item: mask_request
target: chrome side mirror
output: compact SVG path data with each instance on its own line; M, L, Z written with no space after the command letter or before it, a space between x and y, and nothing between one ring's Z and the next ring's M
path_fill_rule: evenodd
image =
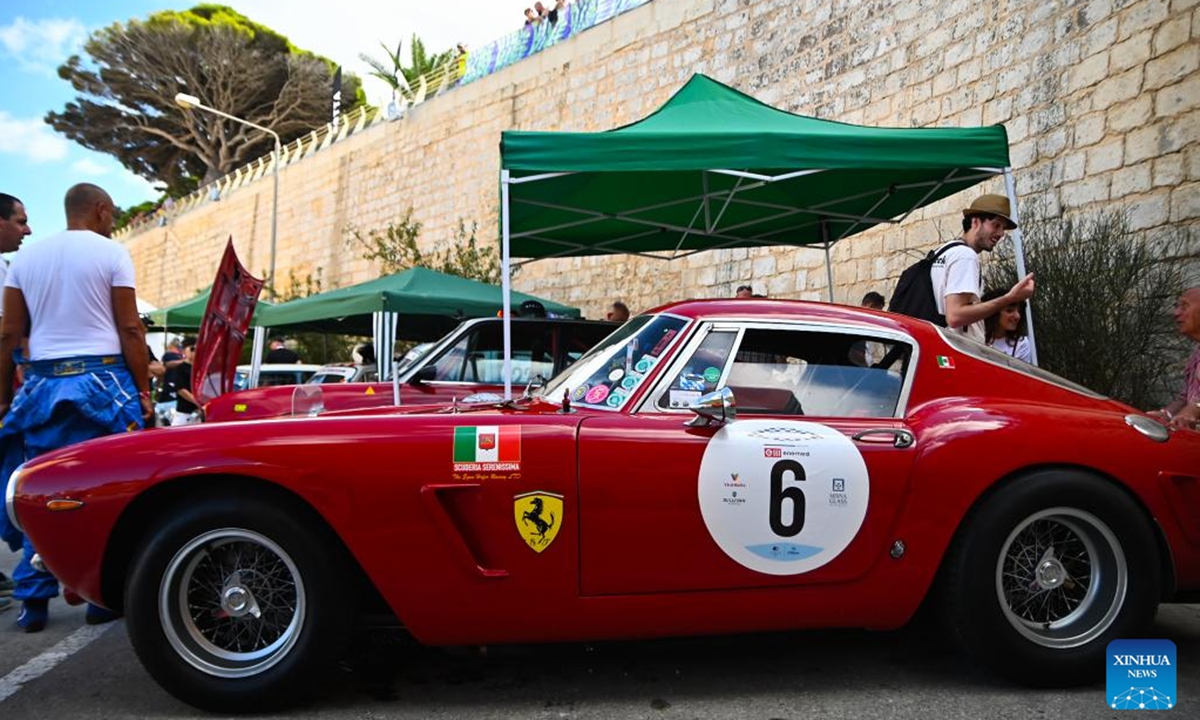
M702 427L730 422L736 420L736 401L733 391L727 387L722 387L715 391L701 396L688 405L688 409L698 415L684 424L690 427Z

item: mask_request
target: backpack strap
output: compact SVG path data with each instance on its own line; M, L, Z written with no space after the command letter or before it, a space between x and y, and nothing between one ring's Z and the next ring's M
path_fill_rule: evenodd
M968 246L963 240L957 240L948 243L935 251L931 251L931 260L934 262L946 252L951 249L958 246Z

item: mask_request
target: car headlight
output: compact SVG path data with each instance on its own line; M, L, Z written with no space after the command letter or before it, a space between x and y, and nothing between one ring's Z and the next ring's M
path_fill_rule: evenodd
M15 469L9 478L5 491L5 504L6 510L10 523L18 530L23 531L17 517L15 505L15 495L23 473L24 464L22 464Z

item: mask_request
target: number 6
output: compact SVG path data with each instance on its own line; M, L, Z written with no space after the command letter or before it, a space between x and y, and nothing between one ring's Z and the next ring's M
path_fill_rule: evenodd
M805 470L801 464L793 460L781 460L772 466L771 475L769 522L772 531L777 535L783 537L792 537L800 533L804 526L806 502L803 492L799 486L795 485L784 488L783 483L785 473L791 472L796 482L806 481ZM792 518L790 523L785 524L782 519L784 501L792 502Z

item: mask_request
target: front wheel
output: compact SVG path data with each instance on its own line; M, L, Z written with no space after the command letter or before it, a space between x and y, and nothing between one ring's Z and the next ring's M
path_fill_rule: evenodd
M947 558L943 581L945 618L949 631L969 652L1003 676L1033 686L1070 686L1102 678L1106 646L1112 639L1136 637L1153 620L1160 594L1160 568L1155 539L1140 507L1120 489L1100 479L1071 471L1043 471L1017 480L991 495L965 521Z
M250 497L205 499L192 506L183 506L147 534L126 588L127 626L138 658L158 683L178 698L202 709L223 712L249 712L275 708L294 700L338 660L354 616L353 593L338 566L339 548L326 534L311 529L314 524L285 510L286 505Z

